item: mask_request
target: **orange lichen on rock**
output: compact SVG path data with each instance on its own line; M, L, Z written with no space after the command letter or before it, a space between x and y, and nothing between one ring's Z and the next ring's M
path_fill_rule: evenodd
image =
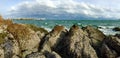
M22 37L20 38L25 37L31 33L28 32L30 32L29 28L28 28L25 26L21 24L10 24L12 25L8 25L7 29L10 33L14 35L15 38L20 39L19 37Z
M0 26L3 22L3 19L1 15L0 18Z
M4 20L2 16L0 16L0 25L5 24L5 25L9 25L12 24L12 20L8 19Z
M59 32L63 30L64 30L64 26L60 26L58 25L54 27L53 31L55 31Z
M12 24L12 20L4 20L4 24L8 25Z

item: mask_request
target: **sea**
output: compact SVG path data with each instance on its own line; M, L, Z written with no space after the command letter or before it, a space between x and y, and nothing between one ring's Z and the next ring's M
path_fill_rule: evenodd
M69 30L71 26L75 24L81 27L84 27L90 25L96 27L106 35L114 35L118 33L120 34L120 31L113 31L113 28L118 27L120 27L120 20L13 20L14 23L27 24L31 24L35 25L39 27L45 28L47 31L51 31L54 27L56 25L61 25L65 26L65 28Z

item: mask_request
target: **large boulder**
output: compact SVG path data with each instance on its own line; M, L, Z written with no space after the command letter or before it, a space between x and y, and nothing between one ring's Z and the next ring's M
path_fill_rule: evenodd
M27 53L23 53L29 51L30 54L30 50L32 52L38 51L39 44L40 40L38 36L33 30L29 28L24 25L20 24L10 24L12 25L8 25L7 30L7 31L13 35L14 37L14 41L15 39L18 43L21 55L21 56L26 57L24 56L28 54L29 53L25 54Z
M109 47L104 43L103 44L101 50L101 57L99 58L117 58L117 54L114 50Z
M119 57L120 55L120 39L118 37L112 36L108 36L105 41L108 46L112 48L111 49L115 50L115 53L116 51Z
M112 31L120 31L120 27L116 27L112 29L114 30Z
M18 43L16 40L13 40L13 36L11 34L7 33L3 32L5 33L1 33L0 36L0 48L1 54L0 58L13 58L13 56L16 56L20 54L20 51ZM3 56L3 54L4 54L4 55Z
M42 41L40 45L42 45L40 48L40 50L45 51L50 51L52 48L52 50L56 50L56 48L65 35L67 31L66 30L63 26L58 26L58 25L54 27L52 31L43 38L43 44ZM49 49L48 50L48 48L49 48Z
M100 53L103 41L104 40L106 36L99 30L96 28L92 26L87 26L82 28L84 31L84 33L85 31L90 40L91 45L93 46L97 53L98 57L102 57L101 56L100 54L102 53Z
M99 30L98 29L91 26L87 26L82 28L85 32L87 32L89 39L90 37L91 43L94 47L95 46L99 46L101 44L105 37L105 35Z
M66 36L65 38L64 36L64 41L61 42L61 44L63 43L63 45L61 45L61 47L62 48L58 50L60 55L64 58L98 58L96 53L92 46L90 44L90 40L86 35L84 31L77 26L75 25L73 25L70 30Z

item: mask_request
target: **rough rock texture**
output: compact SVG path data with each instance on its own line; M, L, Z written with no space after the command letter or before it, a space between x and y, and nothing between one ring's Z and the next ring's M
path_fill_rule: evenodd
M98 58L95 51L91 45L90 44L89 38L86 36L85 32L82 32L84 31L77 26L73 25L68 33L64 39L64 41L60 42L64 44L62 46L61 44L62 48L58 50L62 57L65 58Z
M26 56L26 58L46 58L45 55L41 54L43 53L35 52L37 53L33 53Z
M30 50L32 52L34 52L38 50L40 40L37 34L32 30L23 25L19 24L12 24L10 25L9 25L7 29L15 38L13 39L17 40L20 50L22 56L24 57L25 54L29 54L28 53L27 51L29 51L30 54ZM14 29L13 30L13 28L14 28ZM31 45L31 43L32 43L32 44ZM24 52L25 52L25 53L24 54ZM26 52L27 52L27 53L26 53Z
M105 36L102 32L95 28L91 26L86 26L88 27L84 27L83 30L87 32L89 39L90 37L91 43L94 47L95 46L99 46L103 40L104 40Z
M105 43L102 45L101 52L101 58L117 58L117 54L114 50L110 49Z
M59 25L55 26L53 30L43 38L44 43L40 42L42 43L39 45L43 45L40 47L40 50L45 51L50 51L51 49L54 50L55 50L55 49L59 43L63 38L65 35L67 31L66 30L63 26L57 26ZM49 48L49 49L48 50L48 48Z
M81 58L79 57L86 58L97 58L96 52L95 51L91 45L90 46L90 41L88 37L86 36L85 32L82 32L84 31L77 26L73 25L69 32L68 39L70 40L68 48L70 49L68 49L71 55L72 53L73 55L73 57L76 58Z
M120 56L120 34L113 35L107 36L105 36L102 32L95 28L91 26L87 26L82 28L77 27L79 26L73 25L68 31L63 27L65 26L58 26L60 25L55 26L51 32L47 32L44 28L42 28L32 25L20 24L12 23L12 21L10 20L3 20L3 19L0 15L0 58L119 58Z
M120 55L120 38L114 36L110 36L106 39L106 43L110 48L111 46L111 49L115 50L117 53L119 57Z
M41 39L46 33L46 31L44 29L36 27L36 30L32 29L32 26L31 29L28 25L22 24L17 24L10 22L12 21L7 20L3 20L2 16L1 18L0 16L0 49L1 53L0 58L25 58L25 56L32 53L33 52L37 52L39 47L39 42L40 44Z
M2 47L0 47L0 58L4 58L4 51Z
M90 42L93 47L96 51L97 55L101 58L101 57L100 53L103 41L105 37L105 36L101 31L94 27L90 26L87 26L82 28L84 31L85 32L86 32L90 40Z

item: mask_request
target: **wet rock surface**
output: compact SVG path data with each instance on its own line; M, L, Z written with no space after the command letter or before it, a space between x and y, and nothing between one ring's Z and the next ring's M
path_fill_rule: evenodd
M13 23L10 21L2 20L4 19L0 17L0 58L119 58L120 56L120 36L119 34L106 36L100 31L98 29L91 26L87 26L82 28L80 28L76 25L74 25L69 29L71 30L66 30L64 26L62 26L56 25L53 29L52 31L48 32L43 28L39 28L39 27L33 25L19 24Z
M115 31L120 31L120 27L116 27L112 29Z

